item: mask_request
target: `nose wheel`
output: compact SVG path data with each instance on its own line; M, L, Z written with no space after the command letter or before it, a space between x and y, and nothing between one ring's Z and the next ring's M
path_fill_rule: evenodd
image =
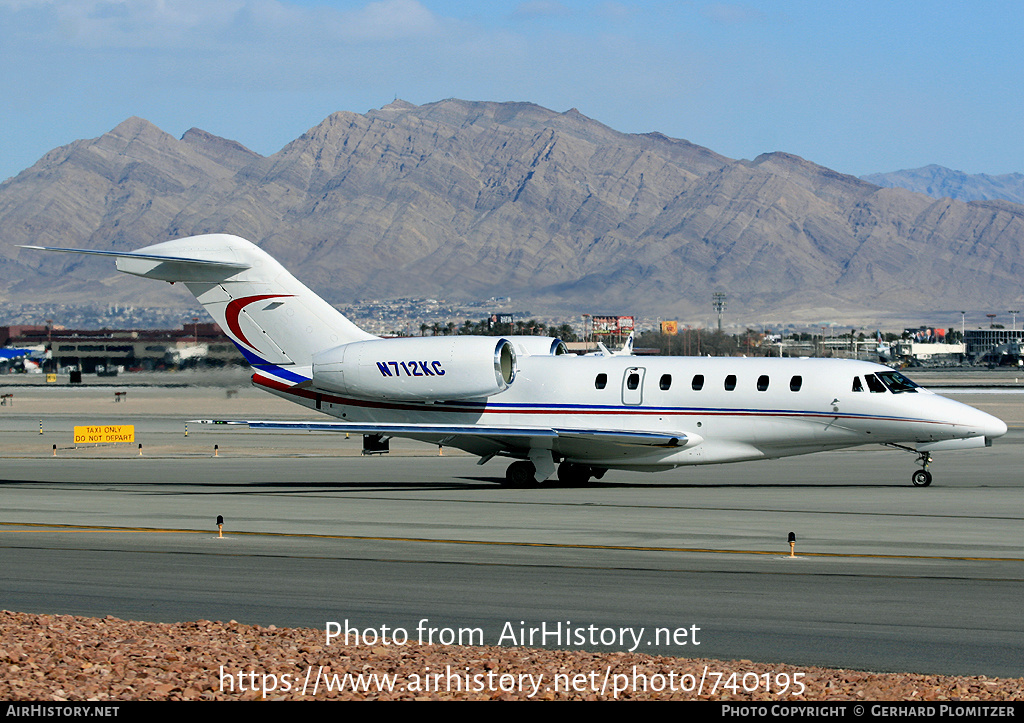
M932 481L932 474L928 471L923 469L915 472L912 476L912 483L916 486L925 487L930 485Z
M932 481L932 475L927 469L928 464L933 460L928 453L921 453L918 458L918 462L923 468L913 473L912 478L912 482L914 486L925 487L930 485Z

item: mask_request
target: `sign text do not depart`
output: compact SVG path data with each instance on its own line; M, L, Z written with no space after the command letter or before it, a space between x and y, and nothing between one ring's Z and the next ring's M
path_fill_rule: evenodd
M98 425L94 426L74 426L74 444L95 443L129 443L135 441L134 430L134 425Z

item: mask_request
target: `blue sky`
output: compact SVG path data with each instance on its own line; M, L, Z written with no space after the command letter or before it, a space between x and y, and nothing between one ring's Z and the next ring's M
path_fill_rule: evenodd
M1024 3L915 1L638 2L393 0L329 2L275 0L0 0L0 180L16 174L53 147L100 135L131 115L142 116L176 137L192 126L238 141L263 155L271 154L336 110L363 112L400 98L419 104L446 98L532 101L560 112L572 108L624 132L661 131L738 159L780 149L854 175L937 164L972 173L1024 172L1024 66L1021 39Z

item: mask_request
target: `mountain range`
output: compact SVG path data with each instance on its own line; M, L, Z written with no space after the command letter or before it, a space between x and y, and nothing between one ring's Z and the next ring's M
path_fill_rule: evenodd
M140 118L130 118L99 138L76 141L48 152L36 164L0 185L0 301L111 302L158 306L183 302L185 292L118 274L103 260L17 249L17 243L125 251L176 237L208 232L230 232L254 241L330 302L402 297L469 299L508 296L536 308L576 313L632 313L684 319L707 319L713 291L727 292L729 314L756 320L927 318L933 310L1021 308L1024 234L1024 206L1003 200L961 201L877 185L780 151L741 161L660 133L622 134L574 110L557 112L529 103L476 102L451 99L417 106L400 100L364 114L337 112L266 158L233 141L193 128L177 139Z
M963 201L986 200L1005 200L1020 204L1024 202L1024 174L1016 173L998 175L978 174L970 174L933 164L920 168L865 175L862 179L883 187L901 187L937 198L947 197Z

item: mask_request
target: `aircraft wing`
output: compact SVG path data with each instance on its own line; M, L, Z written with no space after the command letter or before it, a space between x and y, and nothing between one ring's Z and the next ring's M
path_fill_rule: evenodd
M633 447L638 453L643 453L643 449L692 447L704 440L700 436L683 432L661 433L641 431L570 428L473 425L454 425L371 423L246 420L192 420L202 424L247 426L254 429L355 433L408 438L439 445L456 447L481 456L484 462L499 453L528 453L531 448L542 447L565 455L615 446Z

